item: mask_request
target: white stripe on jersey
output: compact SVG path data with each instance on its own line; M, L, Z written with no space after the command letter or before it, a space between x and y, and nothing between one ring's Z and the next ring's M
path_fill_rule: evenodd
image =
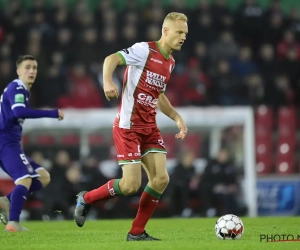
M26 105L21 103L17 103L19 104L13 104L11 107L12 111L15 107L26 107Z
M121 108L120 113L119 127L122 128L130 128L131 124L131 117L133 109L134 103L134 98L133 96L138 83L141 76L142 75L144 66L142 67L134 67L130 66L132 67L128 67L127 77L127 81L122 98ZM144 65L145 65L147 58L146 59Z
M149 45L145 42L141 42L143 43L138 43L129 48L128 49L128 54L123 51L119 51L124 57L128 66L127 81L122 98L121 107L119 114L120 118L119 119L119 128L131 128L131 119L132 113L134 106L134 93L138 84L144 69L149 53Z

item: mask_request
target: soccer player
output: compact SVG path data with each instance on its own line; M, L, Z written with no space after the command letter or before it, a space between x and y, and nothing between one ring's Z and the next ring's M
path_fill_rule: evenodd
M38 110L29 108L30 90L36 78L38 66L36 59L30 55L23 55L18 58L16 63L17 69L18 79L13 80L5 89L0 99L0 166L14 181L15 187L11 193L6 196L0 198L0 221L6 225L5 231L11 232L28 231L28 229L19 224L19 220L20 214L28 194L39 190L46 186L50 181L50 175L46 170L27 157L21 149L22 125L26 118L55 118L59 120L63 120L65 114L60 110Z
M184 14L172 12L165 17L162 28L162 35L159 41L151 42L141 42L107 57L104 62L103 69L104 91L107 99L118 97L118 88L112 79L112 75L117 65L127 65L124 78L121 103L113 127L113 136L116 148L118 162L122 167L122 178L111 180L103 186L89 192L83 191L77 195L77 203L74 215L74 219L80 228L84 225L87 213L94 202L119 196L131 195L137 192L140 187L142 174L141 165L145 169L149 181L140 199L138 212L127 235L127 241L140 241L161 240L148 235L145 230L146 224L152 215L158 203L161 196L169 182L169 178L166 167L166 151L163 139L156 123L156 107L167 116L174 120L180 131L175 137L179 139L185 139L187 128L183 119L172 106L165 95L166 85L175 66L175 62L171 54L173 50L180 50L186 38L188 31L187 18Z

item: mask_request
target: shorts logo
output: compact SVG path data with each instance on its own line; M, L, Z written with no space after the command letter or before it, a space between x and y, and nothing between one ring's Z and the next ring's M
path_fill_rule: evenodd
M158 139L158 144L163 147L165 147L164 141L161 139L159 141Z
M23 94L16 94L14 97L14 102L17 103L24 103L24 101L25 99Z
M34 171L31 165L27 165L27 168L29 173L33 173Z

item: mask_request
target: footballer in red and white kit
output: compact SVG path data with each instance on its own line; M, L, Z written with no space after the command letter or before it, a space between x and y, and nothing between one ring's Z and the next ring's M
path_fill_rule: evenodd
M183 13L171 12L165 17L162 27L162 37L156 42L146 42L136 43L131 47L112 54L106 57L103 64L103 85L104 93L108 101L112 98L119 98L119 90L113 79L113 73L118 65L127 65L124 77L120 107L113 126L113 136L116 148L118 161L122 168L122 179L112 179L98 188L88 191L82 191L77 194L77 201L74 213L74 220L79 227L83 227L92 204L98 201L110 199L116 196L126 196L135 194L140 188L142 181L142 168L147 173L148 182L141 196L137 213L130 230L127 234L126 241L156 241L161 239L149 235L144 229L156 208L160 198L169 182L166 160L166 151L162 137L156 123L156 107L165 115L174 121L180 132L176 134L174 138L184 140L188 130L182 117L172 106L164 93L171 74L175 66L175 62L171 54L175 50L180 50L186 38L188 31L187 18Z
M124 77L123 87L121 101L118 113L114 123L113 135L117 153L117 158L120 165L131 163L141 163L141 157L150 152L159 152L166 153L164 142L156 123L156 106L158 101L159 95L165 91L167 83L175 66L175 61L171 55L167 56L157 42L143 42L134 44L131 48L122 50L116 53L122 58L123 64L127 66Z

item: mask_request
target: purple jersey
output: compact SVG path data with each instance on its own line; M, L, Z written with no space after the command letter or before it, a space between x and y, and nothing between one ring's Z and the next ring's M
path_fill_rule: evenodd
M16 117L13 111L16 107L28 107L28 103L30 94L23 82L18 79L11 82L5 89L0 99L0 145L12 142L20 142L22 135L22 126L24 119Z
M20 143L22 135L22 125L26 117L27 118L58 118L58 110L37 110L28 108L30 94L22 80L16 79L9 84L2 94L0 101L0 166L15 182L28 177L34 178L39 177L37 170L41 167L29 158L27 158L22 149Z
M28 108L29 104L29 100L30 94L25 85L21 80L17 79L9 84L1 97L0 102L0 147L8 143L13 143L21 141L22 133L22 125L26 117L27 118L58 118L58 110L37 110Z

